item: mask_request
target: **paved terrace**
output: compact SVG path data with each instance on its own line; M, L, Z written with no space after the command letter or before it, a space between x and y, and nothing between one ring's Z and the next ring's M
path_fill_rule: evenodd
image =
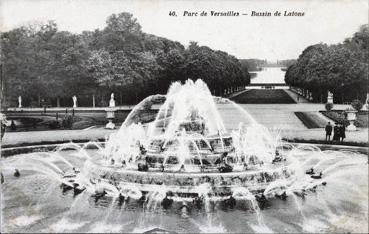
M280 132L281 136L290 139L319 140L324 140L325 136L324 129L320 128L316 129L307 129L293 112L300 111L318 111L324 109L324 104L300 103L298 104L240 104L239 106L250 114L258 123L262 124L271 129ZM2 142L2 146L29 143L64 141L79 140L90 140L103 139L108 135L118 130L111 130L105 129L101 127L91 127L83 130L62 130L40 131L16 132L6 132ZM234 106L227 104L218 104L218 108L226 126L229 130L237 128L240 121L247 121ZM364 143L368 142L368 128L359 128L359 130L354 132L346 132L346 140ZM349 105L335 105L335 109L345 110ZM129 108L128 107L119 107L121 108Z

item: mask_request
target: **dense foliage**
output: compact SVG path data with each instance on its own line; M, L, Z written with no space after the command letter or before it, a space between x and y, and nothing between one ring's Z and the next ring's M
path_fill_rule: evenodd
M18 95L22 96L24 106L39 106L43 100L55 106L71 106L72 102L71 96L76 95L80 106L91 106L96 97L96 105L106 106L112 91L115 95L117 104L136 103L148 95L156 93L165 93L170 84L174 81L183 81L189 78L194 79L201 78L207 83L213 94L218 95L223 95L225 90L229 91L248 84L251 80L246 66L240 63L238 59L222 51L216 51L193 42L186 48L178 42L144 33L136 19L129 13L112 14L107 20L105 28L101 30L87 31L77 34L59 30L54 22L49 22L43 25L35 25L23 26L1 34L2 54L2 78L4 89L3 99L7 104L15 105Z
M260 71L266 64L267 66L267 62L266 60L254 59L240 59L240 61L243 65L247 67L249 71Z
M356 99L351 102L351 106L357 111L360 111L362 109L363 105L363 104L360 100Z
M300 88L312 92L313 100L318 102L326 99L327 91L331 91L334 95L334 103L350 102L354 99L360 99L364 102L368 88L368 63L369 59L368 55L369 41L369 30L368 25L364 25L350 38L346 39L343 43L334 45L318 44L307 47L298 58L297 62L289 67L286 73L285 78L286 83L292 86Z
M331 102L325 104L325 108L327 111L331 111L332 110L334 105L332 104L334 103L329 103Z
M343 110L333 110L331 111L321 111L321 113L331 120L333 120L334 123L340 123L346 125L344 126L348 126L350 124L348 120L347 119L347 113ZM357 113L357 118L354 122L355 127L368 128L368 114L365 112L361 112Z
M296 63L296 59L288 59L284 60L281 60L277 61L277 64L284 67L288 67Z

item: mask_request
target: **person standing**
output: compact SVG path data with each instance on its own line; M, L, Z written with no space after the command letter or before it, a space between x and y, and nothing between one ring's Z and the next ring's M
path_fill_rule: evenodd
M345 126L343 122L340 126L340 132L339 130L340 134L340 141L343 142L343 141L346 137L345 132Z
M333 129L333 133L334 133L333 137L333 141L339 141L340 139L340 128L338 123L335 123L335 125Z
M14 120L11 120L11 124L10 127L12 131L15 131L16 130L16 126Z
M1 123L1 139L2 139L4 135L6 130L6 127L5 122L4 124L2 120Z
M325 140L328 141L330 141L332 130L332 126L329 121L328 123L325 127L326 136Z

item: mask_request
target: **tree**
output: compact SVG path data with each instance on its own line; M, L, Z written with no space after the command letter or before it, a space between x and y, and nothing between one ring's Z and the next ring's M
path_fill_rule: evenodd
M36 42L36 33L30 28L24 26L19 28L18 28L2 34L1 37L2 51L4 64L3 69L5 91L6 89L7 100L16 99L16 97L20 95L24 97L31 97L38 94L42 94L44 90L38 90L40 86L38 69L42 67L38 64L39 54L37 53ZM25 104L30 101L25 98L23 98Z
M187 49L178 42L142 32L140 25L131 13L121 13L112 15L107 18L106 25L102 30L85 31L80 34L75 34L65 31L59 31L56 24L51 21L41 24L36 24L17 28L1 35L1 40L4 64L3 66L6 90L6 99L12 99L16 103L17 96L22 95L25 106L36 100L46 99L57 105L71 105L71 96L77 95L82 103L83 97L100 96L103 102L111 92L117 93L118 103L135 103L151 94L166 92L170 84L175 81L184 81L189 78L195 79L200 78L206 82L212 91L219 95L223 95L225 89L232 90L249 83L250 79L247 67L236 58L222 51L216 51L206 46L200 46L192 41Z
M113 14L109 16L106 22L106 26L103 31L102 38L101 38L104 44L105 49L111 52L123 50L127 53L136 52L143 52L143 34L140 26L136 18L133 18L133 15L129 13L124 12L117 14Z
M368 43L369 39L368 24L360 28L359 32L355 33L353 37L345 40L343 44L330 45L320 44L310 46L305 49L299 57L296 63L289 67L286 73L285 78L286 83L293 86L299 87L303 89L313 91L313 97L315 101L320 101L321 97L326 94L328 89L334 93L335 102L344 102L344 100L349 100L357 99L364 100L368 87Z
M351 102L351 106L357 111L360 111L362 109L363 105L363 104L360 100L356 99Z

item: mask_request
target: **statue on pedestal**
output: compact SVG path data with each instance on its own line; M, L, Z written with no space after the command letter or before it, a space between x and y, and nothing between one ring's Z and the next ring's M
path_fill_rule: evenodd
M327 103L332 103L333 105L333 93L329 91L328 90Z
M18 98L18 108L22 108L22 98L20 95Z
M106 128L110 129L114 129L115 127L115 123L114 125L113 121L115 118L115 107L114 109L115 105L114 94L113 92L111 95L111 98L109 102L109 108L106 109L107 114L107 118L109 122L106 124Z
M75 95L72 97L73 101L73 108L76 108L77 106L77 97Z

